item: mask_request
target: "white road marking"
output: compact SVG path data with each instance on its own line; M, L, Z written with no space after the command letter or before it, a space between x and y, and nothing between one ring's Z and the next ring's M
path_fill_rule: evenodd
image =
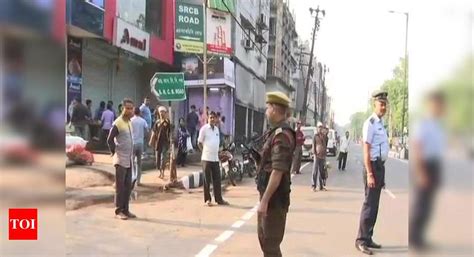
M240 228L243 224L244 226L245 221L241 220L239 220L235 222L232 226L232 228Z
M396 199L396 196L388 189L383 189L384 192L388 194L391 198Z
M195 257L206 257L210 256L215 249L217 249L217 245L213 244L209 244L205 246Z
M220 236L215 239L215 241L220 242L220 243L224 242L231 237L234 233L235 232L231 230L227 230L223 232Z
M234 228L239 228L244 225L246 221L250 220L257 211L259 203L257 203L252 209L248 211L242 216L241 220L236 221L231 227ZM208 257L217 249L218 245L214 244L208 244L194 257ZM235 232L234 230L227 230L222 233L214 240L215 242L222 243L229 239ZM306 166L310 164L311 163L305 163L300 169L300 171L304 169ZM292 177L296 174L292 174L291 177Z
M255 213L256 212L252 212L250 211L246 213L242 216L242 217L241 219L246 221L250 220Z

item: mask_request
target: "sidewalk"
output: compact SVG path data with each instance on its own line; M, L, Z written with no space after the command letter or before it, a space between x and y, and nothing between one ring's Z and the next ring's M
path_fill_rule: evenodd
M104 154L94 154L95 163L90 166L66 164L66 210L73 210L86 207L91 205L103 203L113 203L115 190L113 186L115 179L115 169L112 165L112 156ZM164 187L169 181L169 171L165 171L165 180L158 178L158 173L155 169L154 158L147 158L142 161L143 170L141 180L142 186L134 188L134 192L131 197L138 198L145 198L164 191ZM177 170L178 179L194 172L199 172L202 170L200 162L193 162L184 167L179 167ZM173 190L180 190L178 189L170 189Z

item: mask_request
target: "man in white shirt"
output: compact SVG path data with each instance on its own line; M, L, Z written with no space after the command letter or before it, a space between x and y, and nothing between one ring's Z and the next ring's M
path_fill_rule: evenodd
M219 155L220 136L219 129L216 125L217 120L217 116L215 112L211 112L209 116L208 123L201 127L198 140L198 145L202 153L201 159L204 173L205 173L204 182L204 200L207 205L212 207L212 199L210 193L210 183L212 178L214 197L218 205L229 205L229 203L223 200L221 190L221 177L219 165L219 160L218 153Z
M141 169L142 163L141 163L144 146L144 136L148 133L149 129L147 121L140 116L141 112L140 108L136 107L134 111L134 116L131 120L132 127L133 143L133 158L136 159L137 167L137 186L141 185L140 181L141 175Z
M349 143L349 131L346 131L345 133L345 137L342 137L341 139L340 150L338 160L339 160L338 165L339 172L341 170L341 166L343 171L345 170L347 159ZM341 165L342 163L342 167Z

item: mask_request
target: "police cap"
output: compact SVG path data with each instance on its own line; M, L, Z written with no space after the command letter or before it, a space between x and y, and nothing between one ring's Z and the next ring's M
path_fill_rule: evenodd
M266 95L266 103L271 104L277 104L285 107L289 107L290 101L290 99L284 93L276 91L272 92L268 92Z
M381 90L377 90L372 93L372 96L374 100L385 102L388 102L388 93L385 91Z

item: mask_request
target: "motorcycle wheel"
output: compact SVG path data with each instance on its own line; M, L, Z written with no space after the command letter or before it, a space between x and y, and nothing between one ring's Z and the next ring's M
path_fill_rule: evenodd
M256 171L255 166L253 165L249 165L247 169L247 173L250 178L253 178Z
M235 179L235 175L233 169L229 169L228 175L229 181L233 186L236 186Z
M234 167L233 170L233 172L236 176L235 175L237 182L241 182L243 178L243 174L242 169L238 167Z

